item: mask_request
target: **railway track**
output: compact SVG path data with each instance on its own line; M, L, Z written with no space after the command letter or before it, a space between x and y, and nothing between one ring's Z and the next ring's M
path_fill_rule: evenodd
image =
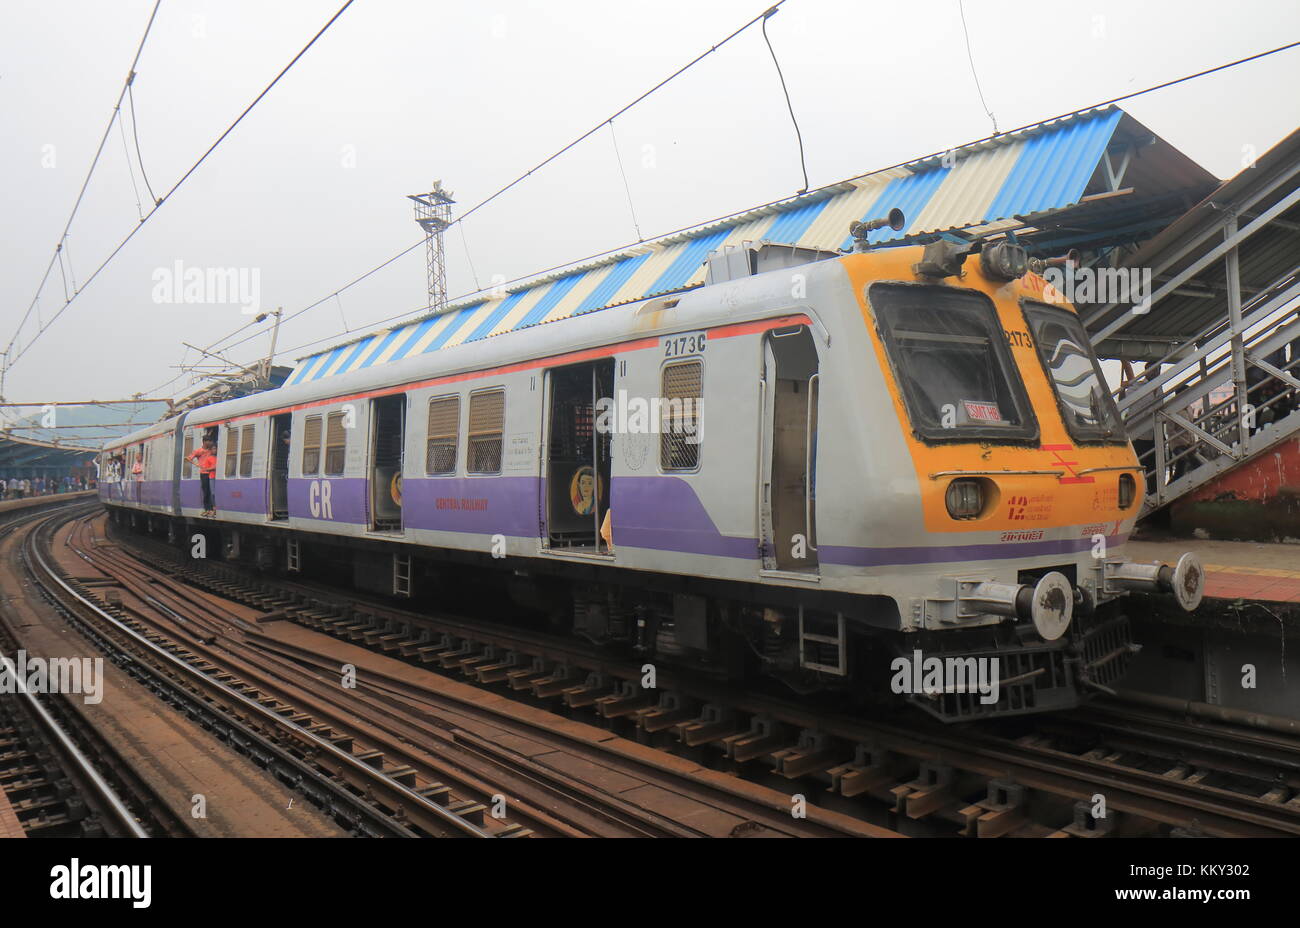
M905 831L909 823L946 823L956 833L971 835L1178 835L1251 836L1300 834L1300 799L1294 774L1300 741L1221 725L1218 730L1178 728L1174 720L1130 717L1120 722L1111 708L1035 719L1030 733L999 723L954 728L920 721L910 726L852 717L769 696L730 692L709 682L661 675L657 694L637 687L640 663L621 663L588 647L495 624L420 614L315 585L266 579L229 564L185 563L164 546L148 542L150 552L169 551L173 574L208 590L383 654L537 700L561 701L569 711L585 711L631 737L678 749L712 749L732 770L775 774L823 801L872 799L887 811L870 820ZM390 681L380 683L392 698L428 699ZM309 655L285 654L292 660L311 662Z
M846 817L823 814L807 820L791 816L787 802L762 804L714 785L685 780L670 769L654 768L625 757L616 765L607 757L600 760L611 776L631 778L678 800L677 808L655 809L652 804L632 802L573 775L500 747L465 722L475 711L472 703L445 698L435 704L411 692L394 692L391 681L376 681L371 673L359 674L356 686L339 685L346 657L278 646L259 631L260 623L238 614L207 595L93 537L85 519L66 537L66 545L101 576L81 578L78 596L100 598L117 623L156 648L162 648L215 680L303 728L326 726L338 743L388 778L404 781L406 787L494 836L538 834L622 836L691 836L717 833L719 821L732 822L737 833L784 835L874 834L882 832ZM556 735L541 724L513 726L512 736L526 739L534 751L556 742ZM702 806L717 813L702 826L693 820ZM419 811L399 804L401 819L413 822ZM262 596L263 606L283 606Z
M118 606L100 604L82 581L64 576L53 564L47 549L55 526L68 519L66 515L45 516L24 541L24 553L33 579L63 612L69 623L112 659L165 700L304 795L354 833L369 836L491 836L468 815L441 806L401 772L375 764L375 756L358 750L351 738L292 710L275 699L126 615Z
M0 658L17 686L12 699L0 700L0 785L28 837L136 837L193 835L186 821L173 813L77 709L71 694L31 694L19 678L12 658L24 645L22 634L7 608L0 609ZM42 521L51 518L48 508L14 510L0 525L0 543L22 536ZM9 574L13 565L5 564L0 569ZM88 508L73 504L74 513Z

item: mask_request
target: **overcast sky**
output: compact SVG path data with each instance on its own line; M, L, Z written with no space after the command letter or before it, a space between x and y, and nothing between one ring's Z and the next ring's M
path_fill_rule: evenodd
M297 311L420 238L406 197L441 179L467 208L604 118L765 8L762 0L659 0L655 3L357 1L11 370L4 391L10 401L110 399L153 390L176 375L187 342L205 346L249 321L238 305L157 304L155 272L160 268L231 267L258 271L262 307ZM987 136L992 129L972 79L956 0L921 3L790 0L768 24L803 132L811 184L815 187ZM32 299L98 143L153 4L152 0L0 0L0 187L4 188L0 270L0 347L7 343ZM965 0L972 50L987 104L1005 131L1300 38L1300 5L1290 0L1053 3L1028 0ZM793 133L770 57L757 25L613 124L641 232L647 238L792 193L802 185ZM133 87L144 168L156 193L165 192L335 11L342 0L163 0ZM605 129L471 218L448 238L448 287L454 298L499 275L510 279L637 240L610 133ZM1136 118L1221 178L1238 172L1246 145L1261 153L1300 125L1300 49L1123 103ZM419 249L371 279L282 328L280 364L310 352L307 345L424 305L425 261ZM67 242L72 276L80 284L140 219L123 139L115 127ZM44 321L64 303L58 267L39 300ZM249 363L266 352L266 336L234 349L234 360ZM127 119L126 138L143 211L149 207ZM194 389L187 375L159 391L176 396ZM34 314L17 343L26 346L36 332Z

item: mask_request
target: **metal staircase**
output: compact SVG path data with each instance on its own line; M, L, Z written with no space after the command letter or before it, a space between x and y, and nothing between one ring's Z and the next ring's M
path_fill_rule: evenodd
M1296 132L1228 182L1132 255L1125 266L1151 270L1153 289L1148 300L1080 310L1100 357L1123 360L1125 377L1115 397L1148 478L1147 514L1185 496L1289 437L1300 436L1300 132ZM1145 368L1134 376L1130 362L1144 360Z
M1239 325L1224 325L1204 334L1200 347L1166 367L1152 383L1144 380L1118 401L1149 481L1145 512L1155 510L1198 488L1286 438L1300 433L1300 320L1294 310L1281 320L1275 318L1277 304L1300 295L1300 282L1293 281L1283 293L1263 302L1253 313L1243 314Z

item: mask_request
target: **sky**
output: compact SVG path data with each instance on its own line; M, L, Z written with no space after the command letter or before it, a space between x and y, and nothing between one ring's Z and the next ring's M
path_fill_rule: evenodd
M342 0L163 0L133 81L138 155L128 105L114 126L54 271L18 338L3 393L10 403L186 395L197 382L178 367L199 357L183 343L206 347L251 321L238 299L191 303L165 285L189 269L235 268L262 310L299 311L422 238L407 198L441 180L466 210L607 117L766 8L762 0L660 0L654 4L597 2L432 2L357 0L36 341L32 338L150 209L141 163L156 195L169 189L341 5ZM446 243L450 297L636 242L791 194L803 186L795 137L772 60L757 24L626 114L450 231ZM973 79L957 0L924 4L789 0L767 24L803 135L810 185L817 187L982 138L994 128ZM154 0L0 0L0 190L0 348L9 343L34 296L106 126ZM1290 0L1056 3L1021 0L964 0L971 52L985 103L1002 132L1300 39L1300 5ZM1237 174L1249 152L1263 152L1300 126L1300 48L1125 102L1125 110L1221 179ZM426 305L424 251L418 248L372 277L281 327L276 361L282 364ZM227 357L246 365L267 355L271 323L263 322Z

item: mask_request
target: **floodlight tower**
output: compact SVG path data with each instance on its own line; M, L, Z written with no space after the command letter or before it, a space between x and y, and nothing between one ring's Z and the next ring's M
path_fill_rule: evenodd
M447 303L444 233L451 224L451 205L455 202L450 191L445 190L439 181L435 181L430 193L408 196L414 203L415 219L426 234L427 280L429 305L434 311L443 309Z

